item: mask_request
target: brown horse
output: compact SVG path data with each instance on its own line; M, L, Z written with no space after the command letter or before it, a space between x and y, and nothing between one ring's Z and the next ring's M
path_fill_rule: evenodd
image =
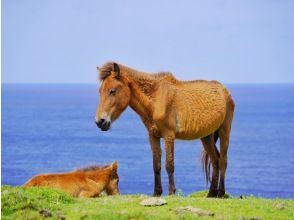
M39 187L43 186L58 189L63 191L74 197L95 197L99 196L102 191L106 191L107 195L115 195L119 194L119 190L118 186L119 178L117 172L118 164L119 163L115 162L110 165L105 166L101 167L97 166L93 166L81 169L66 173L46 174L42 174L32 177L28 182L24 184L24 187Z
M129 106L140 116L149 133L149 138L153 156L154 179L155 183L154 188L154 195L159 197L162 193L161 174L161 155L160 138L164 138L166 154L166 168L169 180L169 194L174 194L176 190L174 180L174 139L180 139L191 140L200 138L204 146L203 155L203 164L206 175L206 180L212 183L207 197L223 197L225 193L225 176L227 165L227 153L234 108L234 102L229 92L223 85L216 81L206 81L202 80L188 81L182 81L178 80L170 73L147 74L113 62L108 62L98 69L99 75L102 82L100 89L100 102L95 119L97 125L101 130L106 131L110 128L110 124L119 117L122 112ZM220 153L215 144L219 137L220 139ZM210 177L210 164L213 168L212 178Z

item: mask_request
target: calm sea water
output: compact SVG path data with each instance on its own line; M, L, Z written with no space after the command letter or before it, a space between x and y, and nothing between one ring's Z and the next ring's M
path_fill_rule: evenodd
M100 132L94 122L94 116L98 102L98 86L94 85L2 85L2 184L21 185L33 175L46 172L61 172L96 163L103 164L119 161L120 189L123 194L134 193L153 194L153 174L151 153L146 131L139 118L131 109L127 109L118 121L113 124L110 132ZM236 103L236 111L233 123L226 183L227 191L236 196L241 194L262 196L271 198L276 197L294 198L294 85L228 85ZM175 175L176 187L186 194L207 188L205 182L200 160L201 146L199 140L193 141L177 141L175 153ZM168 190L166 173L163 168L162 174L164 193Z

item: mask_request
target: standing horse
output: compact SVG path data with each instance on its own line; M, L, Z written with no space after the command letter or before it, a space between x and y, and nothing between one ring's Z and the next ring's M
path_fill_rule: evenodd
M161 155L160 138L164 139L166 154L166 170L168 174L169 184L169 195L175 194L176 190L174 180L174 143L175 139L191 140L200 138L204 147L202 161L206 176L206 180L211 182L208 197L223 197L225 193L225 176L227 165L227 153L234 108L234 102L229 92L223 85L216 81L206 81L202 80L188 81L182 81L178 80L170 73L147 74L113 62L108 62L98 69L100 79L102 83L99 90L100 94L100 102L95 119L97 125L102 131L106 131L110 128L110 124L117 119L124 110L129 106L139 115L148 131L153 157L154 181L154 196L159 196L162 194L161 173ZM220 141L220 153L215 144L219 137ZM210 168L211 164L213 169L212 176L210 178Z

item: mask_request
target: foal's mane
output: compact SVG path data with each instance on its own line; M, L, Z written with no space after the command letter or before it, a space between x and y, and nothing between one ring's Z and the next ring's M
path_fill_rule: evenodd
M77 171L88 172L102 170L109 167L111 165L102 165L104 166L96 165L92 165L82 168L77 169Z

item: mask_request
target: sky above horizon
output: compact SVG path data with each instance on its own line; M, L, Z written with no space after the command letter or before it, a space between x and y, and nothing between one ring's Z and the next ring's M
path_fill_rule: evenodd
M211 1L166 1L142 1L128 0L124 1L68 0L2 0L2 83L97 83L96 67L110 60L147 72L170 71L179 79L214 79L226 83L294 83L294 1L254 0L232 1L221 0Z

